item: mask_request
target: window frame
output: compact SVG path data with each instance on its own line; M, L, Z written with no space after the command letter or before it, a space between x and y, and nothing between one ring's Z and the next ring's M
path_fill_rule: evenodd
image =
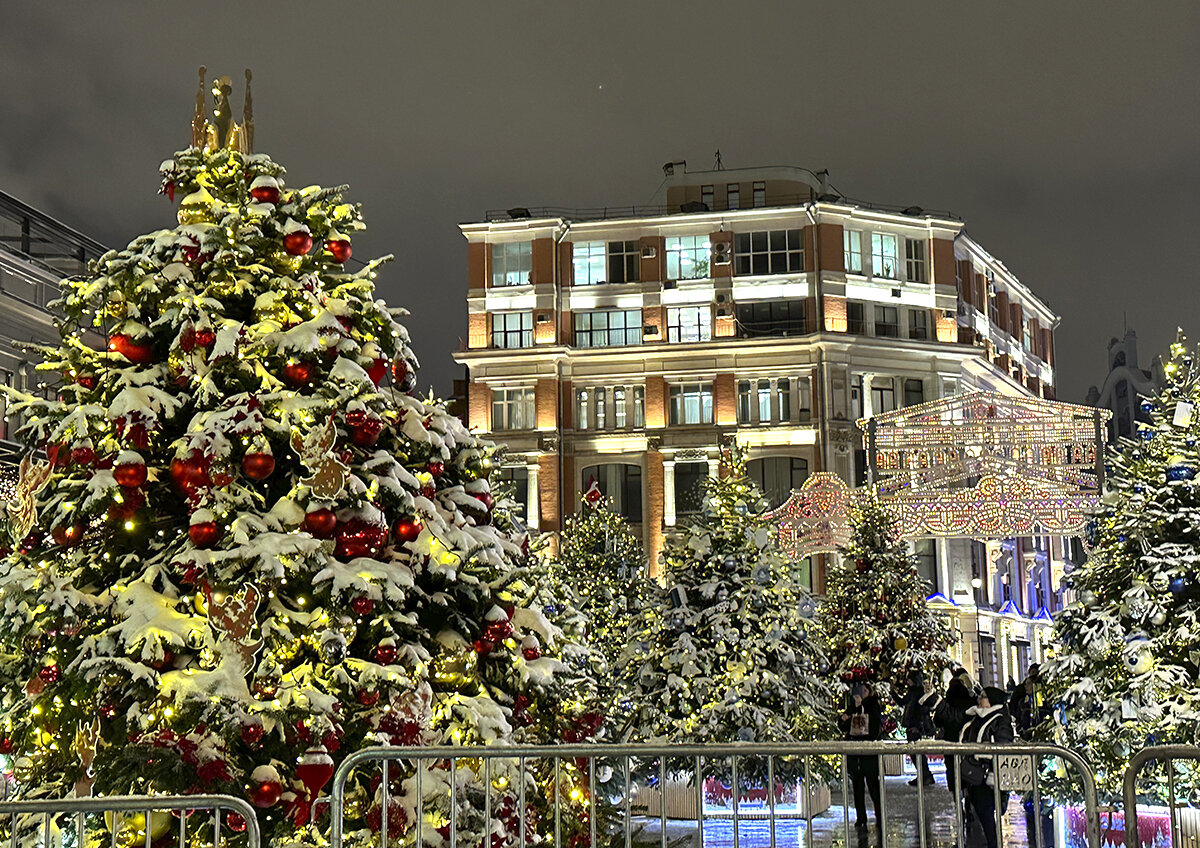
M639 345L643 343L643 317L640 309L597 309L574 311L572 319L573 336L572 341L573 347L585 349ZM613 316L620 316L624 326L612 327ZM593 326L602 315L604 327ZM596 343L599 338L602 343Z
M532 241L518 241L516 242L500 242L492 244L491 259L491 286L495 288L525 285L531 284L532 264Z
M924 382L923 378L907 377L903 379L903 394L904 408L911 406L917 405L924 402Z
M766 207L766 192L765 181L754 181L752 184L752 208L762 208Z
M734 276L769 276L800 273L804 272L804 246L803 231L800 227L774 230L755 230L734 233Z
M670 384L668 394L668 417L670 426L703 426L712 425L714 421L713 386L711 382ZM690 407L693 403L697 420L690 420L693 416L689 415Z
M905 268L906 274L905 278L908 282L919 283L924 283L928 281L927 248L926 240L905 238Z
M898 306L876 303L874 307L874 313L873 332L874 336L884 338L900 338L900 314ZM889 309L893 315L893 320L882 320L881 315L887 316Z
M868 327L866 317L865 302L861 301L846 301L847 323L847 332L851 334L860 335L868 335ZM859 313L856 319L851 313L855 311Z
M726 208L729 210L735 210L740 208L740 183L730 183L726 185L727 197Z
M899 249L899 236L893 233L873 231L871 237L872 276L883 279L899 279L900 270ZM890 244L891 248L890 255L885 249L885 244ZM891 272L888 274L887 263L889 259L891 263Z
M878 415L897 410L896 401L895 380L891 377L877 377L872 378L870 382L871 406L872 417ZM884 401L890 397L890 404Z
M843 229L843 247L844 271L848 273L863 274L862 237L864 231L853 229Z
M572 249L572 263L573 285L595 285L607 283L607 243L602 241L573 242ZM581 260L584 271L582 280L580 274ZM586 249L586 253L581 253L581 249ZM597 259L599 264L596 268Z
M741 336L746 338L805 335L809 332L809 317L806 299L794 298L790 299L743 302L736 304L734 314ZM760 315L765 311L766 315Z
M636 283L640 281L641 246L638 240L606 241L607 258L606 262L608 282L612 284ZM620 273L614 273L619 269Z
M711 341L713 320L711 304L697 306L690 305L667 307L667 341L671 344L703 342ZM685 315L694 313L695 321L686 323L681 320ZM695 338L684 337L684 329L695 330Z
M667 280L672 281L710 278L711 243L708 235L667 236L664 241L665 263ZM685 260L694 266L694 272L687 276L683 272Z
M908 338L912 340L931 340L930 329L930 314L927 309L919 308L909 308L907 312Z
M525 349L533 347L533 310L515 310L492 313L492 348L497 349ZM508 326L512 316L518 316L521 326L514 328ZM509 339L514 336L518 339L516 344L510 344ZM504 343L498 343L499 338ZM498 326L501 322L505 326ZM502 322L497 321L502 318Z
M491 415L490 432L510 432L536 429L535 389L531 387L494 388L491 392ZM520 418L527 418L527 426L518 426ZM503 411L501 415L497 415L498 408Z

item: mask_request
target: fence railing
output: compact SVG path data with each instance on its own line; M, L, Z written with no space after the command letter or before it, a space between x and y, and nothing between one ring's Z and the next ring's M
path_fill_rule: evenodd
M180 848L197 848L196 833L210 828L213 848L221 848L231 834L244 834L248 848L260 848L261 836L254 808L245 800L225 795L193 795L189 796L107 796L82 798L0 801L0 846L7 848L75 848L79 846L108 845L112 848L148 848L173 831L178 836L174 843ZM194 815L199 817L189 825Z
M1168 815L1168 829L1172 848L1181 848L1181 834L1187 833L1189 846L1196 845L1200 837L1200 812L1194 811L1195 803L1189 803L1186 808L1180 808L1175 762L1181 760L1198 762L1196 771L1200 774L1200 746L1157 746L1143 749L1132 756L1123 776L1123 799L1125 842L1128 848L1140 848L1138 787L1152 791L1155 800L1165 798ZM1154 764L1161 764L1167 782L1164 788L1160 780L1147 783L1140 780L1144 768ZM1200 788L1200 779L1193 773L1191 783L1186 788L1189 797ZM1182 813L1183 809L1193 810L1185 823Z
M873 796L872 770L878 782L877 825L881 831L888 817L886 781L880 779L882 758L898 755L943 756L953 764L954 797L964 798L963 763L991 762L992 782L969 787L975 813L987 809L985 794L992 794L995 834L1003 845L1008 793L1018 793L1033 806L1030 848L1046 848L1044 767L1052 762L1056 774L1069 765L1078 775L1078 789L1064 799L1061 780L1052 791L1060 802L1083 803L1087 848L1101 848L1095 779L1080 754L1056 746L1031 744L977 745L932 741L915 743L900 742L690 745L612 744L492 747L368 748L347 756L334 775L331 793L331 846L343 848L348 807L353 803L357 820L365 818L370 842L385 848L391 843L424 846L427 827L438 831L437 843L455 847L511 843L522 848L536 839L530 827L541 827L540 837L557 848L619 843L597 842L600 817L616 818L625 848L633 848L635 815L643 817L643 825L657 820L659 846L668 846L668 806L661 791L657 817L635 805L638 780L652 782L665 791L670 777L695 796L697 846L704 846L706 778L718 776L731 786L731 809L720 818L732 819L732 848L740 848L739 820L767 818L770 848L776 848L776 821L785 818L805 820L805 848L814 846L812 788L840 777L846 844L850 844L850 783L864 779ZM919 845L929 848L926 788L918 773L916 784ZM805 803L781 809L777 789L783 779L799 784ZM955 802L956 844L967 844L964 804ZM748 811L740 799L754 787L766 787L762 805ZM564 824L575 832L564 841Z

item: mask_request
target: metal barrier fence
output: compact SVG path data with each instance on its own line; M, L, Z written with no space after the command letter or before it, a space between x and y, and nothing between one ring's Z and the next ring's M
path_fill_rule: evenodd
M1200 836L1200 814L1189 816L1192 821L1184 822L1181 814L1176 777L1175 760L1200 761L1200 746L1157 746L1143 749L1132 757L1123 775L1123 798L1125 841L1128 848L1139 848L1138 781L1144 767L1156 763L1161 763L1166 777L1165 793L1168 813L1168 826L1172 848L1180 848L1182 834L1188 834L1188 845L1196 845ZM1163 795L1161 783L1156 783L1159 798ZM1195 783L1190 790L1197 789ZM1195 804L1188 804L1189 810Z
M1030 744L978 745L932 741L924 742L840 742L702 745L598 744L496 747L367 748L347 756L334 775L331 800L331 847L343 848L348 805L353 801L358 820L367 809L367 840L386 848L390 842L424 847L427 828L438 831L433 843L466 848L501 848L515 829L517 837L510 843L523 848L531 841L530 825L553 827L545 836L557 848L594 848L617 841L597 842L600 815L619 816L624 848L633 848L634 779L650 775L665 789L669 775L686 774L695 797L697 848L703 848L705 823L704 780L720 774L732 785L732 848L740 848L739 821L752 817L739 810L741 787L764 781L770 848L776 848L777 819L804 817L805 848L814 848L813 809L807 802L799 814L777 811L777 776L797 776L807 797L815 779L824 782L840 770L845 844L850 845L850 784L872 760L877 768L885 755L941 755L954 762L955 799L964 798L963 762L985 760L994 763L992 785L970 787L974 810L987 809L984 791L993 794L997 842L1004 844L1004 800L1011 791L1031 800L1034 819L1030 848L1049 848L1042 826L1044 793L1040 777L1046 760L1078 771L1079 791L1071 800L1083 800L1087 848L1101 848L1095 780L1087 763L1078 753L1055 746ZM926 788L917 773L917 811L920 848L928 848ZM962 801L954 802L957 845L966 845L967 815ZM887 818L886 781L878 777L877 827L881 830ZM666 801L658 804L659 848L668 848L668 814ZM551 819L541 822L527 801L541 791ZM577 832L563 842L564 820ZM373 768L365 784L356 770Z
M203 811L211 812L212 846L220 848L223 838L233 833L244 833L249 848L259 848L261 841L260 829L254 809L246 800L224 795L195 795L191 796L107 796L82 798L0 801L0 820L8 816L7 840L3 837L0 823L0 846L12 848L58 848L108 844L112 848L135 848L140 844L148 848L174 829L177 833L177 848L196 848L195 833L207 825L201 822L189 829L189 817ZM101 814L102 820L89 827L88 815ZM230 820L233 815L242 820L235 831ZM166 825L156 837L156 819ZM170 823L171 813L179 814L177 824Z

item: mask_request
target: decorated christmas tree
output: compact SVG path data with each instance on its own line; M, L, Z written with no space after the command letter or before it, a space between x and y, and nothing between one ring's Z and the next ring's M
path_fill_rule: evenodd
M815 619L815 602L798 582L791 563L780 551L771 529L760 520L767 504L747 476L739 455L726 453L723 478L707 480L701 517L664 551L668 599L639 638L647 644L648 659L638 669L638 730L643 736L690 742L783 742L830 738L833 726L833 698Z
M828 592L819 612L834 676L847 686L865 680L873 682L882 702L892 697L894 688L902 685L909 670L920 669L928 678L938 674L951 660L946 650L953 638L945 622L929 609L926 599L933 590L918 574L915 559L900 538L895 523L871 491L858 500L850 542L840 552L840 559L827 573Z
M1200 371L1181 331L1164 366L1166 382L1157 397L1143 399L1142 408L1150 423L1139 425L1135 438L1124 438L1108 452L1104 495L1087 535L1093 546L1087 561L1068 577L1076 600L1055 622L1057 654L1042 666L1046 703L1054 707L1058 738L1088 754L1103 788L1119 793L1122 768L1132 751L1151 744L1198 744L1200 721L1200 577L1200 482L1196 478L1200 463L1200 421L1193 411L1200 400Z
M288 187L282 166L252 151L253 121L230 122L228 78L218 79L216 119L204 119L203 71L191 146L162 164L163 192L179 200L178 225L142 236L97 261L86 276L64 280L59 345L45 350L42 370L59 382L54 399L9 392L28 449L8 526L12 551L0 566L1 751L15 760L18 795L223 792L250 797L268 839L312 843L323 839L321 795L342 755L367 745L470 744L588 738L599 726L597 714L573 696L577 674L557 658L563 644L540 610L520 603L529 587L520 528L495 510L487 479L494 447L474 436L439 403L414 397L416 361L398 315L374 297L381 259L350 267L352 236L364 227L360 209L337 189ZM458 776L460 840L476 846L488 831L496 847L518 841L515 782L493 784L493 825L484 821L481 778L465 767ZM381 825L381 789L368 770L354 775L348 790L348 829L364 840ZM415 819L413 772L394 768L388 827L398 832ZM448 815L449 792L425 802L427 820L438 826ZM566 801L564 833L579 827L583 801ZM563 764L564 781L587 785L573 762ZM445 769L426 776L426 790L449 783ZM531 839L552 819L530 813ZM544 804L548 793L530 790L529 804ZM100 350L86 344L89 332L104 337Z
M566 520L557 554L550 563L548 587L553 614L564 601L580 613L573 627L551 615L552 620L591 649L587 657L591 666L590 677L596 679L609 704L610 724L617 729L627 729L633 715L630 668L638 668L646 658L639 653L639 641L629 639L631 633L641 632L649 623L660 601L659 587L649 577L642 545L625 520L612 509L612 499L604 496L595 484L582 495L580 511Z

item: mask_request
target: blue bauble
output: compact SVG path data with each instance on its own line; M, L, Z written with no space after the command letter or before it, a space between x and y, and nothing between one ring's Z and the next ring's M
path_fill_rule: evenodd
M1188 436L1185 440L1185 444L1189 447L1195 447L1197 443L1196 437L1192 436Z
M1155 434L1152 429L1147 428L1140 431L1140 435L1143 441L1149 441L1153 439Z
M1183 464L1170 466L1166 470L1166 479L1169 481L1191 481L1196 475L1196 469L1190 466Z
M1150 413L1154 410L1155 406L1154 402L1149 400L1144 400L1141 404L1141 410L1145 413Z
M1170 580L1169 587L1170 591L1175 594L1181 594L1186 590L1187 584L1183 577L1176 577Z

